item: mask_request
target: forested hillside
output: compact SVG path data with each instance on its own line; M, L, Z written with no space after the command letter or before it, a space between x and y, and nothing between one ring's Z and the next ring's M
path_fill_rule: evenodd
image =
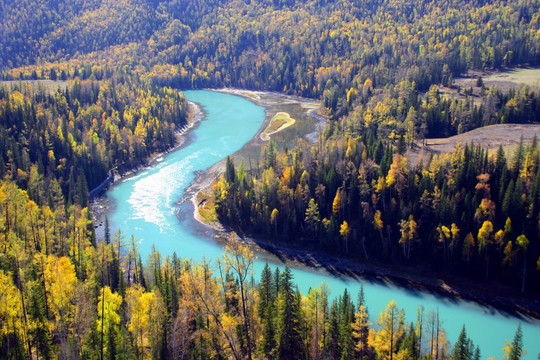
M449 136L486 125L512 122L535 123L540 120L540 95L537 88L523 87L506 93L478 82L476 91L453 87L453 78L475 71L540 65L540 0L413 1L409 0L130 0L18 1L0 0L0 77L13 83L0 85L0 354L10 359L43 358L215 358L474 359L480 356L464 330L455 346L448 344L436 311L421 312L415 324L404 324L403 311L393 302L370 324L361 294L355 304L347 292L331 303L324 285L302 296L296 289L289 270L279 273L251 274L253 254L233 241L218 263L210 264L161 257L156 250L145 263L136 250L136 238L126 242L121 233L96 239L88 205L89 190L101 183L115 167L132 168L176 144L176 131L187 124L190 115L186 101L177 89L231 87L268 90L320 99L331 122L314 144L301 141L290 150L272 142L263 148L258 166L252 173L228 160L226 173L215 183L213 194L219 219L245 234L358 260L401 264L511 286L536 295L540 289L540 159L538 142L520 144L516 151L491 153L465 143L451 154L425 160L415 167L407 163L407 149L418 147L425 138ZM522 354L521 330L505 349L508 357L518 359ZM53 89L29 85L25 80L62 80L63 87ZM457 100L441 95L442 86L463 95Z
M142 64L146 71L182 87L202 87L231 86L292 92L311 97L320 97L326 92L325 99L338 101L351 87L358 89L370 78L375 88L405 80L416 83L417 89L427 89L433 83L451 83L451 78L472 68L498 68L523 64L535 65L539 62L538 1L424 1L419 3L406 0L384 1L340 0L335 2L316 0L294 1L146 1L142 0L96 1L45 4L28 1L3 3L1 52L5 54L0 65L4 69L35 64L39 69L50 67L46 61L65 62L75 59L127 65ZM163 64L172 64L166 73Z
M100 81L75 79L64 91L58 89L52 94L46 89L21 83L13 88L0 87L0 143L5 151L0 152L0 177L6 176L28 191L32 199L39 204L47 203L48 199L65 199L66 204L76 203L84 207L87 203L89 191L101 183L107 176L108 171L119 165L129 168L144 162L150 154L168 149L176 143L175 132L187 124L188 106L179 91L168 88L150 88L127 74Z

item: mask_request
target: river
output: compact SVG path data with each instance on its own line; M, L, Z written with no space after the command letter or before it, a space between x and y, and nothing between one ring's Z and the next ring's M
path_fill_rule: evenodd
M214 231L193 220L193 208L190 201L177 204L184 191L195 178L195 171L203 171L222 159L238 150L256 134L265 119L264 109L241 97L224 93L208 91L185 91L185 96L191 101L198 103L206 111L205 119L187 135L187 140L183 147L164 156L152 166L113 185L104 196L112 203L108 213L112 232L119 228L128 236L135 235L143 260L150 253L153 245L164 255L171 255L174 251L179 256L197 261L203 258L213 260L221 256L222 246L213 239ZM501 360L505 340L512 340L518 323L522 323L525 348L528 352L525 359L536 359L540 351L540 321L507 316L490 307L486 307L470 302L438 297L409 289L363 281L367 305L372 322L392 298L406 313L406 321L415 321L417 308L421 303L427 312L437 308L448 338L452 345L456 340L462 327L465 323L468 335L481 349L482 359L493 356ZM328 284L333 296L340 295L347 287L355 300L361 284L358 280L334 276L326 272L302 268L293 268L294 279L305 296L310 287L315 287L324 281ZM258 278L265 261L271 261L274 266L285 266L276 259L266 258L255 261L255 277Z

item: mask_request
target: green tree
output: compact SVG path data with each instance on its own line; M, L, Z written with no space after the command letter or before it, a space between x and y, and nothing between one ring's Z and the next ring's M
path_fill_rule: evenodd
M416 335L416 330L414 324L411 322L408 330L403 340L400 345L400 351L399 353L403 356L405 356L410 359L418 359L420 355L418 349L419 351L419 346L418 339Z
M371 326L371 322L369 322L369 314L366 306L365 305L363 285L361 288L359 292L357 310L355 314L355 320L352 325L353 333L353 337L355 341L355 351L359 359L364 359L369 358L371 352L369 346L368 342L369 328Z
M523 234L522 234L516 239L516 243L521 251L523 255L523 264L522 281L521 292L525 292L526 285L527 271L527 250L529 245L529 241L525 235Z
M512 343L506 341L506 345L503 349L503 358L510 360L520 360L527 352L523 348L523 337L522 328L520 323L517 329Z
M299 299L296 292L294 291L292 282L293 276L289 267L286 267L282 274L280 279L279 300L280 305L279 310L279 331L278 335L279 341L277 352L279 359L294 359L303 358L305 354L303 340L301 334L301 327L302 329Z
M465 325L464 325L456 342L453 349L452 356L452 360L469 360L473 359L474 355L474 346L472 341L468 338L466 334Z
M318 205L312 197L308 204L305 214L305 221L307 228L307 233L313 235L317 234L319 228L320 222L320 215Z

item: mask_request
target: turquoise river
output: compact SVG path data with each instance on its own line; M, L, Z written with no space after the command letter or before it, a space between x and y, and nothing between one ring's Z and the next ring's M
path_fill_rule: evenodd
M189 100L199 104L205 111L205 118L187 135L187 140L183 147L166 155L152 166L116 183L105 195L112 204L108 214L113 231L119 228L129 237L132 233L138 241L140 251L144 259L150 253L153 243L161 253L171 255L174 251L179 256L197 261L203 258L213 260L221 256L222 246L213 239L214 231L194 220L191 202L177 203L183 196L184 191L195 178L195 171L203 171L215 163L238 150L256 134L264 121L265 109L237 96L211 91L186 91L185 95ZM468 335L481 350L483 360L489 356L502 360L502 348L507 340L511 340L520 321L523 327L525 348L528 352L525 358L535 360L540 352L540 321L507 316L494 309L469 302L446 298L398 287L363 281L367 305L372 321L392 298L405 310L407 321L415 321L417 307L422 303L426 312L438 308L450 343L454 343L465 322ZM324 282L328 284L332 297L341 294L347 287L355 300L361 282L352 278L337 277L326 272L302 268L293 268L294 279L304 295L310 287L315 287ZM265 257L255 263L255 278L267 261L276 266L285 266L279 260Z

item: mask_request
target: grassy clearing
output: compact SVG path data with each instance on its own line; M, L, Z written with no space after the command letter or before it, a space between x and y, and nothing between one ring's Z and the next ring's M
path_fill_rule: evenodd
M518 68L500 72L487 72L471 71L468 76L460 78L456 78L454 82L455 87L460 87L464 89L472 88L474 94L479 94L481 88L477 86L477 81L478 77L482 77L483 83L485 87L490 87L497 86L501 91L506 92L512 89L517 89L523 85L528 85L534 87L540 86L540 69L528 68Z
M526 68L522 69L513 69L508 71L497 73L493 73L483 78L484 82L489 87L489 83L506 82L512 83L517 86L523 84L531 86L540 86L540 69L533 69Z
M490 152L496 152L498 148L502 145L506 154L512 154L515 150L522 136L525 143L531 142L535 136L540 140L540 125L536 124L499 124L478 128L468 132L447 138L426 139L426 146L407 151L407 156L412 165L419 164L420 159L428 160L432 154L442 154L454 151L458 143L465 144L473 143L482 147Z
M55 92L57 88L62 88L60 89L65 90L67 86L67 81L63 81L59 80L55 81L51 80L14 80L12 81L0 81L0 85L4 85L12 88L15 87L20 87L21 85L25 86L26 85L36 89L42 88L46 90L51 94Z
M278 112L272 119L270 123L266 129L265 129L261 135L262 140L269 140L270 136L294 124L296 120L290 117L290 114L285 112Z
M533 87L540 87L540 69L526 68L520 68L518 69L513 69L501 72L492 72L470 71L467 76L454 79L453 87L448 87L440 86L441 96L448 99L466 99L468 95L464 94L467 89L472 89L472 93L468 96L476 105L480 105L482 101L481 93L483 89L477 85L478 78L482 77L483 83L486 88L490 88L495 86L504 93L518 89L523 85L527 85Z

